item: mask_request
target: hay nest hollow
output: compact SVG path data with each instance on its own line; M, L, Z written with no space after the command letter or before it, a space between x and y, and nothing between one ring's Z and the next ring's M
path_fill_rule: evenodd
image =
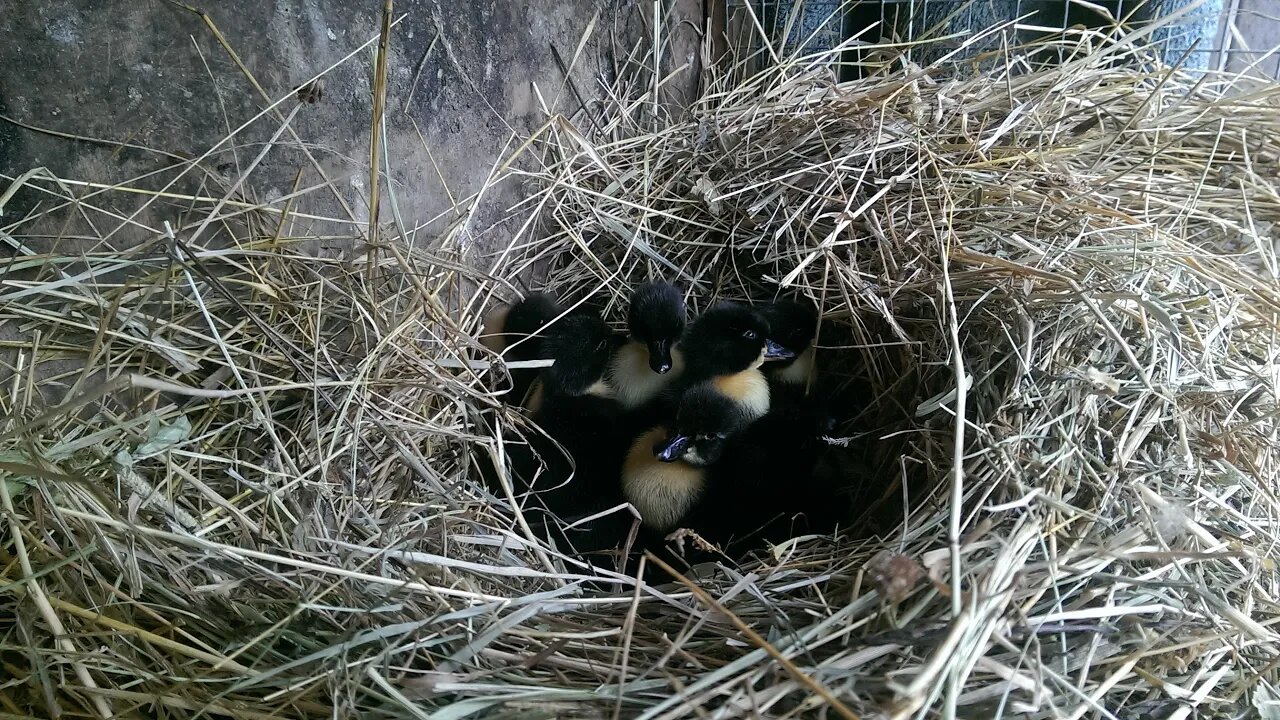
M15 250L0 296L0 313L25 334L3 400L3 631L0 713L239 717L697 716L969 717L1233 717L1275 711L1277 292L1274 224L1280 216L1280 88L1162 68L1129 40L1075 30L1030 47L920 68L893 54L856 82L831 81L838 54L770 59L759 73L715 76L686 119L668 119L654 100L661 78L628 73L590 116L553 117L502 168L530 188L515 238L496 259L471 256L464 221L428 250L387 238L349 258L318 258L281 239L292 202L251 206L192 196L183 221L131 249L72 256L36 252L23 217L2 236ZM877 498L907 496L901 519L873 538L799 538L738 566L704 567L696 582L653 585L589 566L532 539L513 502L474 481L477 456L503 458L495 434L524 425L481 381L494 359L473 340L480 313L532 272L567 296L624 299L634 280L665 274L706 300L795 291L820 304L829 352L867 389L858 427L869 448ZM109 200L129 186L91 189L35 171L10 185L46 195L41 217L114 216ZM234 218L242 232L233 243L208 237ZM1047 47L1067 57L1060 65L1032 63Z

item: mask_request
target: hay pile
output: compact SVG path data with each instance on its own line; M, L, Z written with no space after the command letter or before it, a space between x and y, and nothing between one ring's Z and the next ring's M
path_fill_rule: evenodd
M194 197L183 224L127 251L74 256L32 253L23 218L3 238L17 250L0 292L0 313L27 337L3 396L3 535L0 714L153 717L734 717L747 715L858 717L1235 717L1276 710L1276 435L1278 286L1274 223L1280 218L1280 87L1236 87L1153 65L1128 43L1078 33L1043 45L1074 55L1064 65L1035 67L1022 47L958 68L920 68L893 58L856 83L831 83L832 56L772 59L759 75L716 78L688 120L664 120L655 77L628 73L591 117L552 118L508 168L528 182L527 221L500 258L469 256L464 222L432 250L402 247L391 230L375 251L327 261L301 251L284 233L292 203L246 208ZM738 567L701 568L697 584L644 585L532 543L509 498L489 496L475 479L476 456L503 452L493 435L522 425L479 377L492 361L472 338L480 313L532 270L566 296L624 297L632 282L657 273L693 286L699 298L752 297L784 287L818 301L837 370L868 389L851 433L867 447L875 496L907 505L886 534L866 539L803 538ZM45 220L83 213L110 219L113 188L86 193L37 172L11 185L47 194ZM236 243L191 238L194 228L222 227L235 215Z

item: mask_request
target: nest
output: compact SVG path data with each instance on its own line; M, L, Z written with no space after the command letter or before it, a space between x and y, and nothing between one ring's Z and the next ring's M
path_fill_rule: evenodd
M500 168L529 188L511 244L493 258L472 253L464 220L431 249L403 244L395 231L350 257L322 258L287 240L293 199L265 205L191 194L181 227L141 227L148 240L123 250L40 254L33 223L115 218L113 195L156 192L124 184L90 191L38 170L14 181L0 203L20 190L45 197L39 216L19 219L1 237L15 249L0 296L0 313L23 333L3 398L3 508L0 714L234 717L783 717L1233 717L1275 710L1277 311L1275 223L1280 216L1280 89L1161 67L1131 42L1082 31L966 61L919 67L892 53L854 82L832 81L838 54L769 58L760 72L717 75L687 116L664 115L658 78L640 71L621 78L604 106L551 120ZM533 534L513 493L491 493L476 479L478 461L504 462L503 436L530 427L491 390L503 364L474 340L481 313L531 276L567 296L623 303L634 282L658 275L686 284L704 301L795 292L822 308L821 351L864 397L847 432L867 463L860 481L883 510L838 537L800 537L735 564L714 562L660 583L590 566ZM1047 49L1066 60L1037 65Z

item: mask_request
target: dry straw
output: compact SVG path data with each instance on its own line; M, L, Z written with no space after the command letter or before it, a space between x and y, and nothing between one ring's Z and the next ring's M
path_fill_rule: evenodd
M709 73L704 96L687 115L667 116L653 45L621 59L619 79L589 116L553 117L493 174L523 180L528 192L511 245L495 258L470 254L467 219L430 248L406 244L391 182L377 249L324 260L291 241L297 197L256 205L231 190L185 196L135 181L104 187L36 171L13 180L0 205L19 191L42 198L37 215L9 220L0 238L15 252L0 286L0 318L21 332L1 403L4 540L0 547L0 717L571 717L1241 717L1276 712L1277 314L1275 223L1280 217L1280 88L1157 66L1140 48L1141 37L1074 31L1025 47L916 67L901 47L881 46L859 81L834 82L835 55L764 55L760 72ZM871 470L857 477L887 507L904 494L911 508L870 539L803 538L736 566L700 567L663 586L584 566L558 548L536 544L507 492L493 496L475 482L476 456L503 458L495 433L530 429L488 390L481 373L494 360L472 338L480 313L534 269L566 296L623 299L631 282L657 273L685 282L701 306L714 297L756 297L785 288L821 303L827 357L867 392L852 427ZM104 242L85 255L38 251L45 233L79 222L103 238L120 226L147 239L122 251ZM169 226L114 209L124 194L186 206ZM333 217L357 248L365 224ZM282 103L276 138L294 117Z

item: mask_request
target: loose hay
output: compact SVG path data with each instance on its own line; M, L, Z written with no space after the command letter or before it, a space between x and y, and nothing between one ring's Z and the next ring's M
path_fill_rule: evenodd
M88 218L113 226L112 197L135 187L83 190L37 172L12 185L49 196L40 218L17 220L2 237L17 253L3 282L0 313L24 332L3 404L4 540L1 712L257 718L533 716L688 716L809 715L829 703L838 717L1235 717L1264 710L1275 695L1277 286L1274 224L1280 216L1280 87L1242 87L1153 65L1127 42L1081 33L951 68L892 61L843 86L830 81L833 56L787 58L751 78L718 77L686 120L666 120L652 100L660 79L628 72L593 120L553 118L521 151L531 217L498 259L470 256L464 223L432 250L404 247L390 234L376 252L321 260L284 235L291 204L255 206L233 221L217 198L185 197L191 211L172 235L149 227L150 243L74 256L36 252L35 221ZM867 393L852 425L872 467L862 483L889 501L907 492L912 510L885 535L862 540L803 538L737 567L701 568L697 586L642 584L533 543L507 497L491 497L473 478L476 455L502 456L494 435L522 424L480 381L491 357L472 338L480 313L532 268L565 295L624 298L630 282L659 273L694 286L696 299L768 296L782 286L821 303L824 334L851 346L824 352ZM1026 59L1044 48L1076 54L1061 66L1035 67Z

